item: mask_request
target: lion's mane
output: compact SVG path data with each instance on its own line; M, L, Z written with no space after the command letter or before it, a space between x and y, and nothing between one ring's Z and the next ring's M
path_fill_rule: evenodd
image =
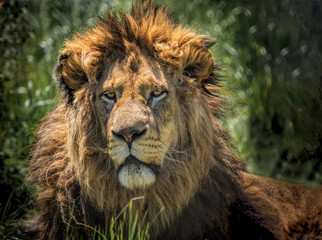
M33 149L33 156L30 166L31 180L39 186L39 195L38 199L41 212L41 238L53 237L59 239L65 238L67 225L72 226L87 237L91 236L91 230L82 225L97 226L105 226L105 222L112 216L121 212L133 197L144 196L144 199L133 202L133 207L141 216L147 211L146 222L153 222L150 230L151 238L169 239L203 237L222 239L227 239L232 203L238 198L244 200L243 195L238 183L240 179L238 172L240 165L233 154L226 135L218 121L221 101L217 96L219 86L214 72L216 67L209 49L214 43L209 37L197 34L193 31L173 22L170 18L165 8L156 6L147 0L143 4L137 1L133 6L131 14L107 12L105 16L98 18L96 26L66 42L58 61L55 71L61 95L61 103L43 121L37 133L38 140ZM117 179L117 173L107 151L107 140L95 107L95 95L91 92L105 67L117 59L121 59L125 56L139 54L138 49L143 49L172 73L187 71L195 79L177 83L176 90L180 105L176 112L181 122L175 147L166 154L167 160L162 168L167 170L159 173L158 180L149 188L142 190L129 190L121 186ZM132 69L141 64L133 60ZM247 212L252 212L251 207L246 207Z
M136 211L143 213L148 210L148 221L154 220L151 231L154 236L160 233L175 223L177 218L197 217L192 230L196 231L210 220L220 223L226 221L227 207L236 189L235 180L237 176L234 170L235 160L226 142L226 136L214 116L219 114L220 100L213 95L217 88L217 81L213 73L214 65L212 56L208 49L213 43L207 36L198 36L192 31L172 22L164 8L155 6L147 1L144 6L138 4L134 6L130 15L121 13L119 17L111 13L106 13L106 17L98 19L97 26L83 34L76 35L73 40L67 41L56 68L57 77L63 99L57 108L45 118L37 134L39 139L34 148L34 155L30 165L32 179L41 187L39 200L46 235L63 234L64 224L68 222L69 215L75 203L74 218L75 222L96 225L106 216L110 216L121 211L133 197L144 196L144 200L135 202ZM170 69L182 70L187 66L193 67L194 74L202 81L201 89L191 83L185 83L181 88L182 106L179 110L183 122L177 144L177 150L167 154L178 162L173 168L170 164L167 172L161 172L160 181L145 191L129 191L119 186L112 163L107 162L106 140L103 139L94 108L91 104L93 96L85 90L73 91L81 85L93 82L104 66L115 59L131 51L135 45L141 46ZM222 224L217 224L219 233L225 231ZM179 226L186 232L187 226Z

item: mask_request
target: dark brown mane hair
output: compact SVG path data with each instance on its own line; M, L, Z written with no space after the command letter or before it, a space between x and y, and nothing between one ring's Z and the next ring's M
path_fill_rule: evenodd
M236 231L252 239L261 236L265 239L272 239L283 231L275 226L279 221L261 215L262 206L258 207L256 202L261 197L250 197L243 191L244 180L243 167L233 153L227 136L217 118L220 113L221 100L217 97L219 88L215 72L216 68L213 57L209 49L215 43L211 38L198 34L172 21L166 9L147 0L134 2L131 14L106 12L105 16L99 17L95 26L65 42L65 47L61 52L55 70L61 96L61 100L57 108L44 118L37 132L38 140L33 149L33 156L30 166L30 181L39 187L38 201L41 213L40 223L42 239L65 239L69 227L86 239L90 239L93 233L91 229L83 226L102 227L124 208L133 197L144 196L144 199L133 202L133 210L138 213L140 220L147 211L146 221L152 223L150 231L151 239L228 239L232 236L240 237ZM177 130L177 138L175 143L166 154L164 165L160 171L157 180L150 188L129 190L121 186L117 179L117 172L107 150L108 140L97 111L97 97L94 93L106 68L127 57L130 62L131 70L135 72L141 64L139 54L143 54L156 61L171 78L179 105L175 113L180 124Z

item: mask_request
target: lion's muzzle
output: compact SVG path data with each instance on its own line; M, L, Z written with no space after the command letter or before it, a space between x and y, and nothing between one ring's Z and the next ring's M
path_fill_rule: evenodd
M124 79L120 78L119 75L111 78L117 87L112 87L106 89L113 89L113 107L110 113L107 123L107 138L109 159L113 160L115 168L118 169L117 176L120 183L125 187L129 189L144 189L150 185L157 181L157 169L162 168L165 157L172 140L174 127L174 121L171 121L173 114L168 113L165 110L169 95L165 83L157 83L158 79L152 75L153 71L149 71L135 76L128 76ZM104 103L110 104L110 100L106 100L107 96L104 95ZM167 116L167 121L162 121L165 112ZM151 79L155 79L151 85ZM107 81L107 86L110 82L112 81ZM161 90L157 91L156 88Z
M112 130L112 133L115 137L120 139L121 140L126 142L129 148L130 149L131 149L132 143L134 140L138 139L146 134L147 130L145 124L137 124L136 126L132 127L125 128L118 131Z
M158 166L152 161L159 158L156 149L154 148L151 139L151 129L149 123L148 115L145 112L145 108L134 103L129 103L124 105L123 105L116 111L113 119L113 123L110 129L110 139L109 152L111 157L115 162L118 169L118 180L123 186L129 189L143 189L152 184L156 181Z

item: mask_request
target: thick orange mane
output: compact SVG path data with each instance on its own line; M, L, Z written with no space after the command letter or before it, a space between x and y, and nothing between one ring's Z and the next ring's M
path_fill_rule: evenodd
M214 43L209 37L201 35L172 22L165 8L155 6L151 1L135 2L131 14L107 12L104 17L98 18L96 26L66 42L58 61L55 71L61 95L61 101L58 107L45 118L37 133L38 141L34 148L30 169L32 181L40 187L39 204L42 212L41 221L41 238L65 238L68 224L86 238L91 238L93 232L83 225L104 227L111 217L121 212L132 198L143 196L145 198L134 202L133 209L138 212L140 220L147 211L146 221L152 223L150 237L164 239L227 239L237 237L236 231L245 234L245 239L274 238L286 239L289 221L284 215L277 216L272 207L277 203L269 198L269 180L262 181L243 173L241 166L232 152L227 136L218 122L221 102L217 95L218 88L213 57L209 49ZM265 191L258 190L253 184L264 187ZM134 135L138 136L134 142L128 140ZM286 192L273 183L279 191L272 192Z
M219 111L220 100L212 95L216 88L217 81L213 73L214 61L208 48L215 43L208 37L198 35L192 31L172 22L165 8L156 6L148 1L143 4L136 3L130 15L121 12L119 16L108 12L105 17L99 18L96 26L84 33L75 35L73 39L66 42L66 47L62 51L55 71L62 94L62 101L59 107L47 117L38 132L39 141L34 149L34 157L31 163L31 171L35 180L43 189L39 196L45 219L54 211L57 216L46 225L47 230L46 234L56 234L56 221L67 221L74 199L79 199L79 219L75 217L75 222L96 225L88 211L89 206L104 215L110 216L121 211L131 198L144 195L145 199L136 203L135 208L141 215L148 209L148 221L156 221L151 230L151 234L155 236L169 227L181 215L184 208L190 208L196 193L209 185L215 187L212 194L204 198L214 198L213 207L201 211L205 216L219 222L225 220L227 214L223 214L227 209L232 193L227 194L227 190L237 191L235 183L236 173L232 171L235 160L226 142L224 133L214 117ZM178 138L171 151L167 153L166 158L176 160L165 162L157 181L150 189L129 191L121 187L117 180L113 162L107 160L109 156L107 149L108 140L102 136L102 130L95 108L95 96L91 91L100 85L100 76L104 75L105 67L124 58L132 70L141 68L143 56L155 59L163 70L171 73L177 96L182 102L180 108L175 110L183 122L178 130ZM224 232L224 226L218 225L218 232ZM215 153L204 146L211 146L219 153ZM54 202L57 210L52 210ZM210 218L208 212L214 211ZM181 77L182 73L190 77ZM201 208L192 210L200 212ZM217 178L211 178L214 173ZM195 224L199 230L200 224Z

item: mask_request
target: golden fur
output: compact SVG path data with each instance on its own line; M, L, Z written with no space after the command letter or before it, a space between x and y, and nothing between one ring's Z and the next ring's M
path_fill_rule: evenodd
M250 210L244 214L255 222L259 232L263 231L270 237L289 231L288 221L280 228L272 225L275 221L271 211L262 211L272 205L258 206L253 199L265 200L261 190L253 190L248 184L251 178L241 172L240 165L231 151L226 135L217 120L220 108L220 99L216 97L217 80L214 74L215 64L209 49L214 43L209 37L197 34L193 31L171 21L165 8L156 6L148 0L140 4L137 0L130 15L120 12L120 16L107 12L105 18L99 18L96 26L66 42L55 70L60 89L62 100L58 107L46 117L38 132L38 142L35 146L33 159L30 165L31 177L40 187L39 202L42 213L42 222L41 238L53 237L64 238L70 213L75 205L72 225L77 229L83 224L104 226L103 219L121 211L133 197L144 196L143 200L134 201L134 208L141 217L147 211L147 221L152 222L151 233L152 238L195 238L205 236L209 238L229 239L230 225L235 225L232 207L240 198ZM286 193L285 200L293 197L282 189L282 194ZM322 206L317 206L316 210L320 211ZM263 221L258 220L261 213ZM134 159L136 163L127 162Z

